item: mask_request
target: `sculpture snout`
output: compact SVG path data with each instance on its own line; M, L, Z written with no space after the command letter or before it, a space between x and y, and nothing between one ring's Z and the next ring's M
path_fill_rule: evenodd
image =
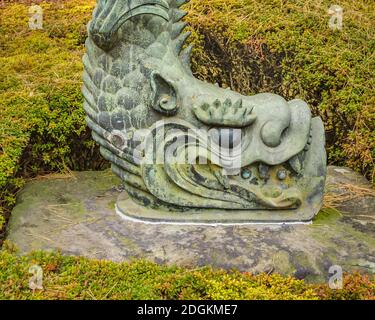
M245 128L251 126L256 122L256 125L261 127L260 132L261 139L266 146L273 148L278 146L281 142L283 134L289 126L291 122L291 113L290 106L282 97L271 94L260 94L252 97L234 97L223 100L217 99L212 102L199 102L193 107L193 111L198 120L208 125L216 127Z

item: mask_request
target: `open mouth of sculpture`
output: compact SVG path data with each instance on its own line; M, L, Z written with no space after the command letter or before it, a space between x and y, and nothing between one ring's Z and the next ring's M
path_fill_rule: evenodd
M281 165L275 166L269 166L263 163L255 163L244 166L242 162L242 151L241 130L229 129L220 130L212 129L207 133L179 120L179 123L163 123L162 131L154 130L148 141L144 145L144 157L141 164L142 175L147 189L152 195L161 200L182 207L194 207L232 209L242 210L247 209L294 209L299 207L302 201L302 194L295 186L294 178L290 170ZM217 138L220 134L229 138ZM163 156L158 159L159 154Z

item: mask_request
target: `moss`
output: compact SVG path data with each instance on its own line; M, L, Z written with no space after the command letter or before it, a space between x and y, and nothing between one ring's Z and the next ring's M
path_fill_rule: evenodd
M372 232L368 232L368 233L357 230L352 226L345 225L343 232L347 234L349 238L350 237L351 237L360 243L366 241L369 245L370 247L375 248L375 238L373 233Z
M337 231L343 234L346 234L348 238L350 237L354 239L359 243L364 242L369 243L370 247L375 247L375 240L371 231L366 233L366 229L362 230L357 230L352 220L350 223L345 223L340 219L344 216L337 210L332 208L324 208L317 214L313 220L313 227L317 228L313 231L317 238L321 239L323 242L324 238L320 236L321 232L320 227L323 227L334 224ZM331 243L327 243L327 247L333 244Z
M0 215L0 230L3 229L3 228L5 224L5 220L4 216Z
M289 255L288 252L280 250L272 259L273 266L277 272L285 274L292 274L296 271L290 261Z
M116 201L114 200L108 203L108 208L111 209L115 209L116 205Z
M319 226L320 225L324 225L331 224L336 222L342 217L341 213L337 210L332 208L324 208L314 217L313 221L313 225Z
M5 244L6 249L0 251L0 299L337 299L375 299L373 278L357 274L345 276L344 289L337 291L331 290L325 285L313 285L307 284L303 281L275 274L269 275L264 274L254 275L232 271L228 272L209 268L193 269L180 268L172 266L160 266L146 261L140 260L128 263L118 263L63 256L57 253L46 253L38 252L25 256L18 256L9 242ZM41 267L43 271L43 290L33 291L29 289L29 269L33 264Z

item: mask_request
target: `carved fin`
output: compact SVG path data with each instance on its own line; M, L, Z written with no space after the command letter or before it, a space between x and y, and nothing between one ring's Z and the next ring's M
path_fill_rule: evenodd
M87 72L85 71L82 78L84 82L84 84L86 88L91 94L95 99L96 101L97 99L97 93L98 89L97 87L92 80Z
M98 112L99 111L95 100L91 93L87 90L86 86L83 86L82 88L82 92L85 99L85 102L83 103L87 103L88 107L90 107L92 111L91 112L90 114L94 115L94 112ZM96 118L96 115L95 116Z
M185 4L191 1L189 0L175 0L176 6L179 7L180 7Z
M91 120L95 121L93 122L97 122L98 121L97 112L93 110L93 109L86 100L83 105L83 107L87 115L87 117L91 118Z
M172 39L176 39L183 31L186 27L188 23L186 22L177 22L179 23L174 23L172 26L172 30L171 35Z
M175 9L177 10L173 10L172 16L171 19L173 23L179 22L179 21L187 15L187 12L185 11L181 11L183 10Z
M175 46L176 54L180 54L184 45L188 38L191 34L191 32L187 32L179 36L175 41Z
M92 78L94 77L94 68L91 63L87 54L83 56L83 62L85 69L89 75L91 79Z
M182 50L180 54L180 58L183 64L190 73L191 71L191 54L193 49L193 45L189 45L188 47Z

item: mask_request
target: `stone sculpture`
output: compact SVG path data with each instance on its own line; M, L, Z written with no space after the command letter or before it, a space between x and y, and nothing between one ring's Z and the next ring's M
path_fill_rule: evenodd
M113 171L123 180L125 189L130 198L118 201L117 208L120 213L138 219L153 221L228 223L259 222L302 222L310 220L321 208L326 172L326 161L324 128L320 117L313 118L307 104L300 100L287 101L278 95L267 93L247 96L200 81L193 76L190 66L191 46L184 47L189 34L183 31L187 24L181 21L185 14L180 8L187 0L99 0L88 27L87 52L83 59L85 68L83 92L85 99L84 107L87 114L87 122L93 133L93 138L100 144L102 156L111 162Z

